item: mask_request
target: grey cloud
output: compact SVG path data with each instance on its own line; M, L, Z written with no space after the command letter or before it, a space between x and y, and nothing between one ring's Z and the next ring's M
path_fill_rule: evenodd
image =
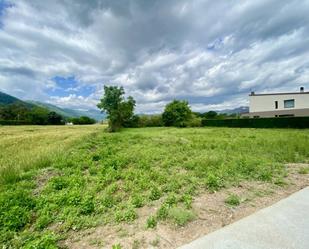
M169 1L161 0L150 1L138 0L89 0L54 0L38 1L15 0L13 8L8 9L5 16L1 17L3 25L0 35L1 52L0 57L0 89L28 98L48 100L45 90L54 86L50 79L57 75L63 76L74 75L80 85L92 84L98 90L87 98L74 95L49 99L63 106L75 105L87 106L94 105L102 93L103 84L118 84L124 86L128 95L132 95L137 100L138 112L160 112L165 104L173 98L187 99L196 110L231 107L247 103L247 95L250 90L263 91L296 90L301 84L309 89L309 73L308 66L309 2L305 0L292 0L288 1L276 0L247 1L173 0Z

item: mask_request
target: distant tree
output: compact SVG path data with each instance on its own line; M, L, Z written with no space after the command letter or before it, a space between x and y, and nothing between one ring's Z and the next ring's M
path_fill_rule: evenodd
M166 105L164 111L162 115L162 119L165 126L170 126L183 127L187 126L188 120L189 122L192 117L192 112L187 101L185 101L173 100L173 101Z
M49 111L46 109L39 107L35 107L31 109L31 110L28 114L27 120L32 124L39 125L47 125L48 123L48 117Z
M82 116L80 117L72 118L67 121L71 122L76 125L80 125L95 124L96 122L96 120L86 116Z
M109 132L113 132L117 131L132 119L134 114L134 108L136 103L134 99L130 96L125 101L124 95L125 93L123 87L111 86L104 86L104 95L97 106L103 111L107 112L109 123Z
M63 119L61 115L60 115L55 112L49 112L47 116L47 123L51 125L59 125L63 123Z
M214 111L211 111L204 113L204 117L208 119L215 119L217 117L218 113Z

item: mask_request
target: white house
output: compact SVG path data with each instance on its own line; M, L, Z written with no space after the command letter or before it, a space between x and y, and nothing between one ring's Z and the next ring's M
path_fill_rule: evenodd
M299 92L281 93L277 93L257 94L253 92L249 95L249 113L242 116L244 116L256 118L261 117L274 117L297 116L309 116L309 92L305 92L303 87L301 87Z

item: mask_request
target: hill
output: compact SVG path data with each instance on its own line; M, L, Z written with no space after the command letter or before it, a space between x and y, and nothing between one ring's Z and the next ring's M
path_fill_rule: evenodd
M0 106L4 106L12 104L17 104L24 105L26 107L32 107L34 106L30 103L28 103L17 98L2 92L0 92Z
M87 116L94 119L98 121L104 120L105 118L105 114L103 114L98 110L93 109L85 110L79 110L67 108L61 108L57 106L47 103L45 103L37 101L27 101L28 103L37 105L38 106L45 108L51 111L53 111L65 117L76 117Z
M61 108L57 106L52 104L29 100L30 101L24 101L17 98L8 94L1 92L0 93L0 106L5 106L13 104L17 104L26 108L29 109L36 107L39 107L47 110L51 112L55 112L66 118L75 117L87 116L94 119L98 121L104 120L105 118L105 114L103 114L98 110L94 109L84 110L78 110L67 108Z

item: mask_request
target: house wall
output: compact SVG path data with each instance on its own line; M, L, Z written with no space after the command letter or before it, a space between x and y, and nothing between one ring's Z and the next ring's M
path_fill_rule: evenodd
M250 113L259 112L264 112L273 111L271 112L282 111L300 109L305 109L309 108L309 96L308 92L303 94L297 94L267 95L250 95L249 98L249 109ZM284 100L288 100L290 99L294 99L295 101L295 107L293 108L284 108ZM275 108L275 101L278 101L278 109Z

